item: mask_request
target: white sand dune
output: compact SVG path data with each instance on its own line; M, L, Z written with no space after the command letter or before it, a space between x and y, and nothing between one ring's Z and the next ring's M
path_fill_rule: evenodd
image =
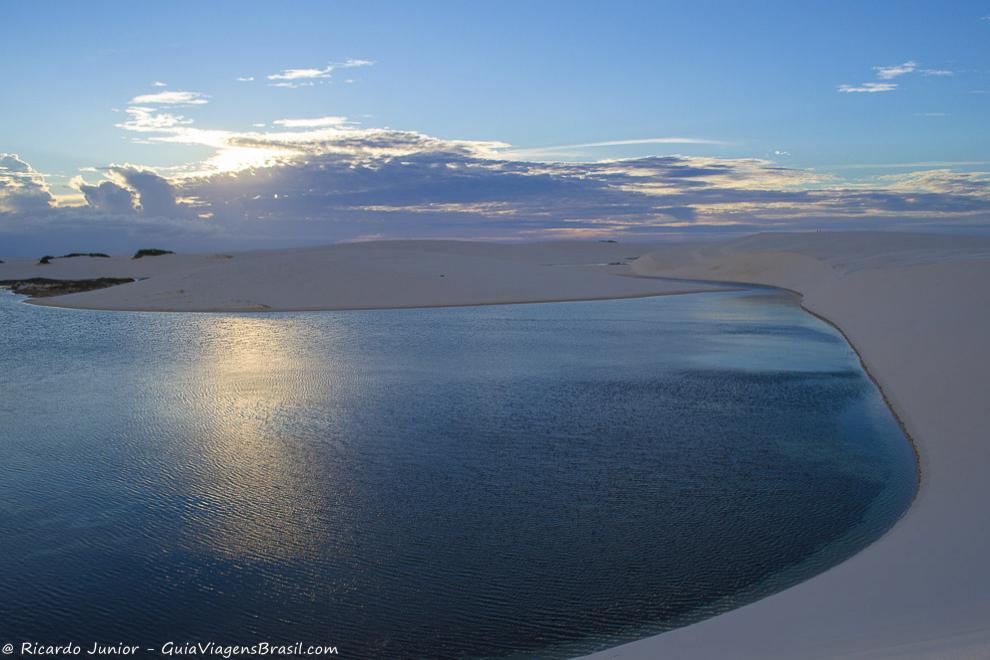
M34 277L77 279L100 277L132 277L149 279L96 291L35 300L35 304L111 310L190 311L303 310L439 306L629 297L709 290L714 286L616 276L632 273L628 266L607 266L642 254L649 246L591 242L563 242L514 245L455 241L382 241L302 249L201 256L167 255L134 260L125 257L56 259L46 266L24 260L0 264L0 280Z
M595 658L750 658L773 659L922 657L927 658L990 658L990 396L990 239L887 234L840 233L824 234L761 235L705 246L663 248L635 262L638 274L754 282L801 291L805 307L835 323L853 344L918 447L923 477L918 497L903 519L883 538L846 562L795 587L729 613L678 630L596 654Z
M113 288L38 301L45 304L106 309L177 310L324 309L452 305L633 296L703 290L705 285L649 278L668 277L768 284L801 292L807 308L833 322L847 335L917 445L922 469L922 486L910 511L886 536L845 563L790 589L713 619L607 651L600 658L771 658L990 657L990 453L990 239L885 233L823 233L819 234L768 234L715 243L659 246L571 242L512 245L441 241L372 243L218 256L168 256L143 259L70 259L43 266L20 260L0 265L0 279L32 277L75 278L110 276L150 278ZM630 266L594 266L640 255Z

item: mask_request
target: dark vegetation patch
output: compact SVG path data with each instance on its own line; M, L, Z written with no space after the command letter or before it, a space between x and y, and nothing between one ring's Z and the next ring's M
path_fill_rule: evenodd
M88 257L109 258L110 255L103 253L94 252L88 253L72 252L58 257L50 255L46 255L39 259L38 263L44 265L50 264L51 260L55 259L59 259L81 257Z
M174 252L169 250L157 249L139 249L132 258L137 259L147 256L157 256L169 254L174 254Z
M48 297L95 290L135 281L131 278L101 278L78 280L60 280L45 278L31 278L18 280L0 280L0 287L10 288L14 293L35 297Z

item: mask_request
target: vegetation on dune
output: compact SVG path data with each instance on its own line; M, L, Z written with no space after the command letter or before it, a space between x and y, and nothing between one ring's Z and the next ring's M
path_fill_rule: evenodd
M45 278L29 278L21 280L0 280L0 287L10 288L14 293L36 297L44 297L55 296L94 290L135 281L131 278L100 278L80 280L61 280Z
M157 256L169 254L174 254L174 252L169 250L157 249L139 249L132 258L137 259L147 256Z
M54 259L58 259L80 257L90 257L109 258L110 255L105 253L93 252L88 253L72 252L57 257L52 255L46 255L39 259L39 264L49 264Z

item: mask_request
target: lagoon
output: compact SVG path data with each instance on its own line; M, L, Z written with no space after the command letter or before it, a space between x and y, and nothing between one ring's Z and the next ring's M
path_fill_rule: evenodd
M802 310L792 294L754 287L739 291L625 300L436 309L256 314L115 313L34 307L0 294L0 632L4 638L159 645L172 642L330 644L349 657L569 657L716 615L812 576L857 552L890 528L911 502L918 483L913 451L850 347L836 330Z

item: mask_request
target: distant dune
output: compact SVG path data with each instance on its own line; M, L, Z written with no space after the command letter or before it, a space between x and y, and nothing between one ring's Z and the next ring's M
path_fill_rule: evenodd
M447 241L380 242L228 255L167 255L137 260L80 258L56 260L47 266L16 259L0 265L0 280L36 277L60 278L133 277L141 281L100 290L37 300L38 304L117 310L287 310L433 306L586 299L680 293L718 288L696 280L768 284L801 292L805 307L835 324L848 337L917 446L922 476L919 496L905 517L882 539L848 561L793 588L713 619L598 654L603 658L685 658L986 657L990 653L990 526L986 524L990 483L990 238L850 232L838 233L764 234L723 242L659 245L569 242L514 245Z
M650 247L645 245L590 242L507 244L449 241L401 241L345 244L315 248L212 255L164 255L135 260L125 257L60 259L41 266L34 260L12 260L0 265L0 281L38 276L78 280L90 277L133 277L141 281L106 289L33 301L42 305L113 310L184 311L332 310L339 309L439 306L631 297L708 290L720 287L614 275L634 275L627 263Z

